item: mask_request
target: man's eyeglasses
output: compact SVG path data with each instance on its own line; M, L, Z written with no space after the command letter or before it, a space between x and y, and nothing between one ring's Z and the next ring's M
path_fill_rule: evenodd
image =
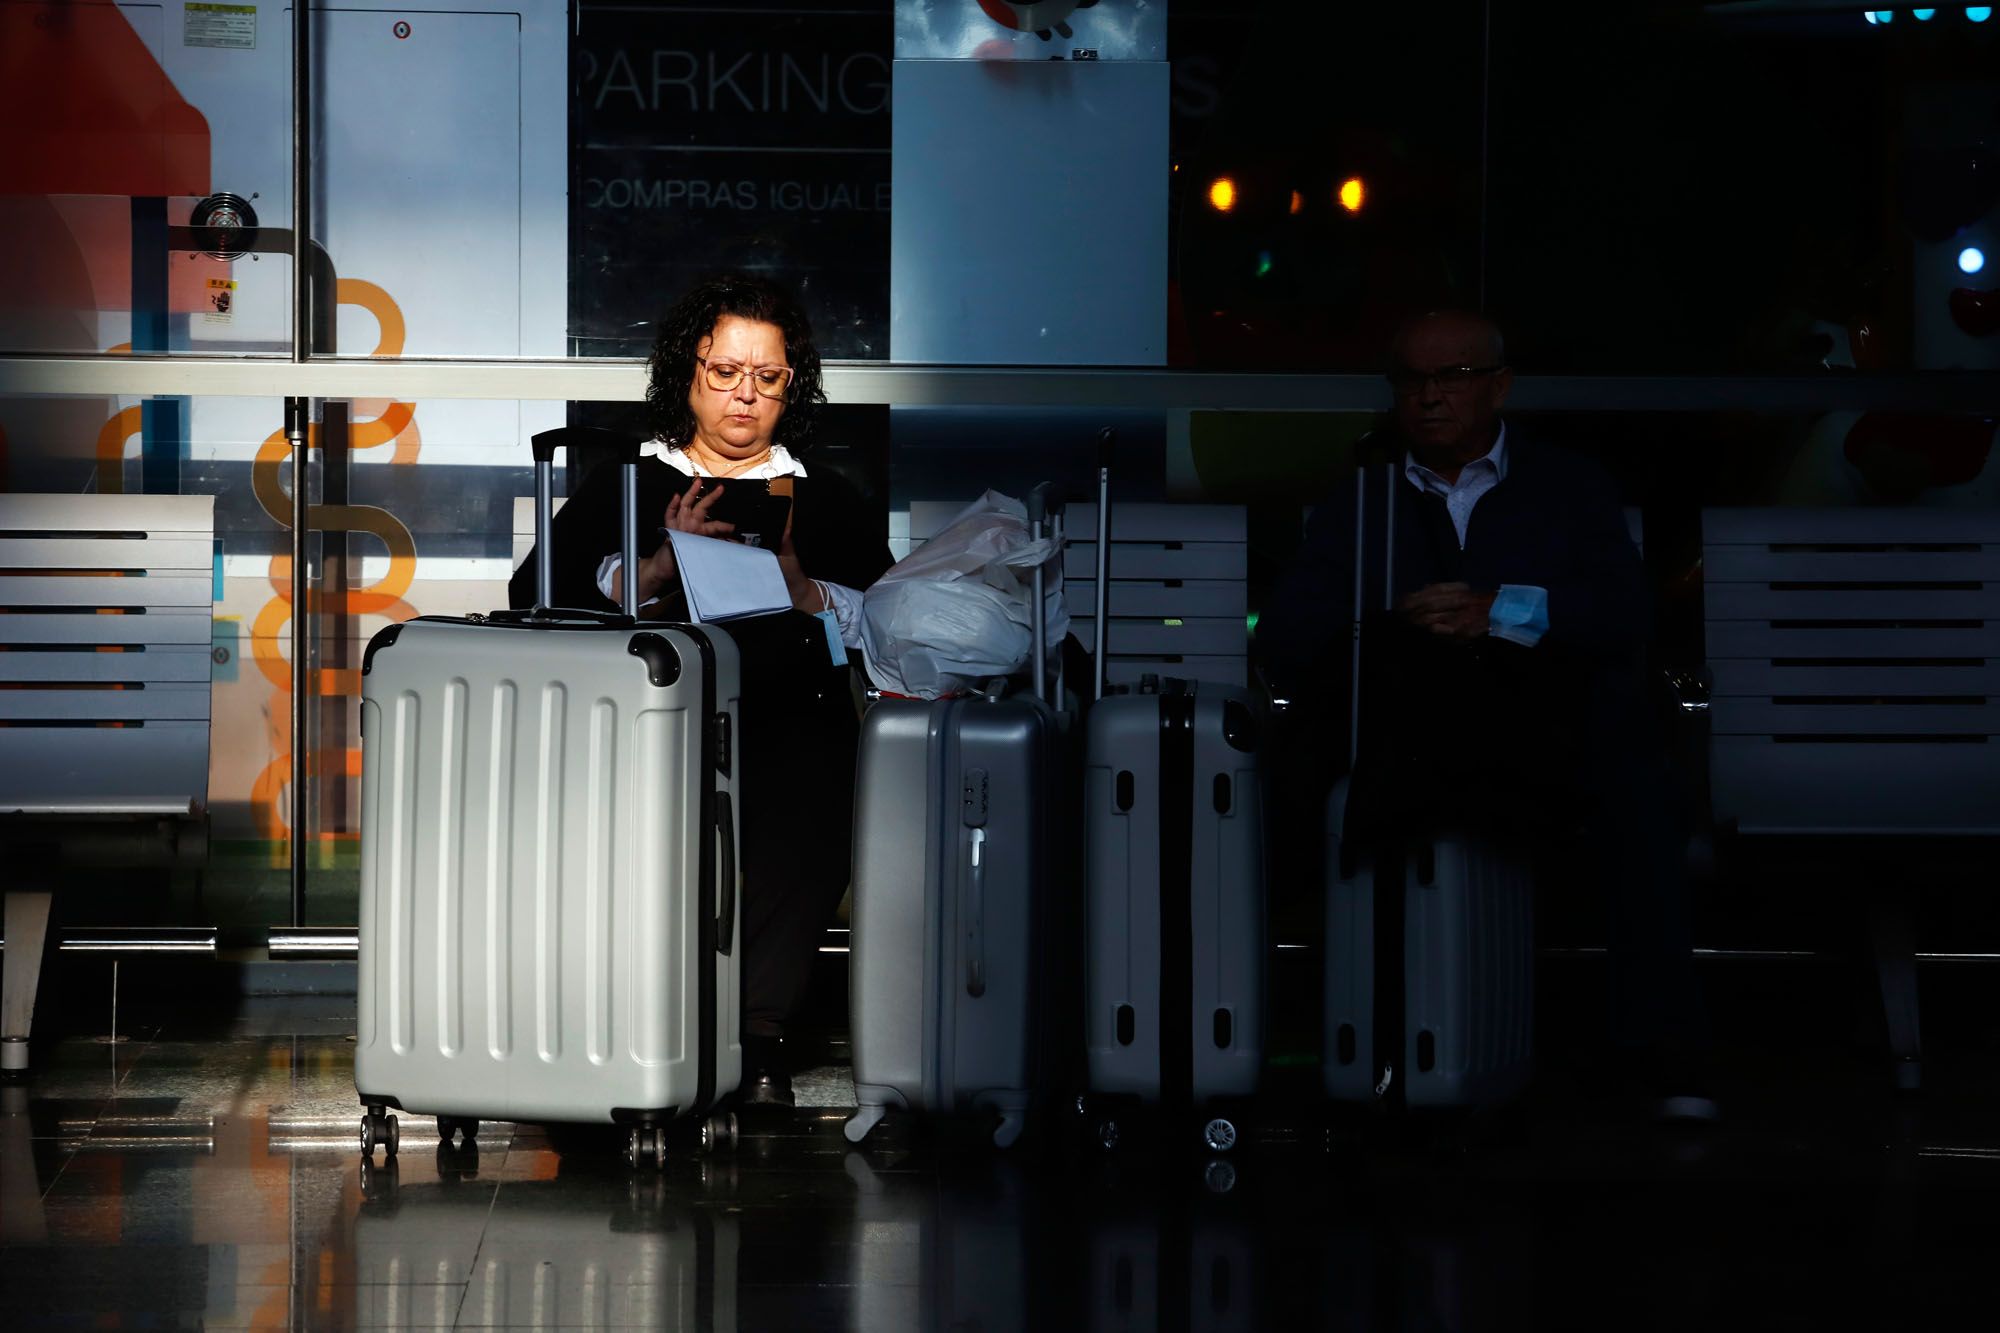
M1448 393L1462 391L1468 387L1476 377L1492 374L1507 368L1502 364L1483 366L1455 366L1441 367L1427 373L1406 368L1390 371L1386 377L1393 390L1399 395L1412 395L1420 392L1433 380L1440 391Z
M738 388L747 373L757 396L773 399L783 399L794 371L788 367L771 366L752 368L729 362L713 362L698 356L697 360L704 368L705 381L710 389L720 392L732 392Z

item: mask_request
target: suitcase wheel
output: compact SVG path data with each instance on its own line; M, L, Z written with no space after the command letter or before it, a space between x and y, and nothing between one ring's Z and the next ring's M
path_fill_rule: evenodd
M701 1145L704 1152L716 1152L728 1147L734 1147L738 1140L738 1121L734 1111L709 1117L703 1124L701 1134Z
M1219 1195L1231 1192L1237 1183L1238 1174L1235 1166L1227 1160L1215 1159L1208 1163L1204 1171L1204 1184L1211 1193Z
M436 1119L440 1139L446 1144L451 1144L455 1138L460 1138L463 1146L473 1147L480 1123L473 1119L441 1116Z
M361 1120L359 1141L363 1156L372 1158L375 1149L379 1144L383 1149L387 1158L393 1159L397 1152L399 1141L398 1117L383 1114L380 1108L370 1108Z
M636 1169L649 1164L657 1169L664 1167L665 1147L665 1133L660 1126L647 1124L634 1126L628 1133L626 1156L627 1164Z
M1232 1149L1236 1144L1238 1136L1236 1128L1230 1120L1219 1116L1208 1121L1204 1127L1202 1137L1207 1147L1216 1152L1226 1152Z
M1121 1131L1116 1120L1107 1118L1097 1125L1097 1141L1102 1148L1107 1151L1115 1149L1120 1141Z

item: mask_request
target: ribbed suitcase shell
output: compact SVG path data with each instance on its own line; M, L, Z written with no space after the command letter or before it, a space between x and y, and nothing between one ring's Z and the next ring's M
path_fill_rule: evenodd
M721 885L722 869L741 862L718 838L724 806L734 813L739 660L728 634L696 626L513 625L418 618L372 643L364 670L360 932L356 1085L363 1098L433 1115L544 1121L660 1120L701 1110L740 1082L740 884ZM671 646L679 677L659 687L639 649L648 635ZM701 940L715 942L712 1005L701 1004ZM738 904L717 932L701 922L718 893ZM717 823L705 827L702 789L713 780ZM703 1043L702 1010L712 1009L712 1041ZM703 1045L714 1062L712 1079L702 1079Z
M1404 894L1405 1036L1395 1071L1409 1106L1437 1108L1486 1106L1507 1100L1525 1087L1532 1073L1533 997L1533 880L1527 865L1489 846L1457 835L1433 839L1431 879L1420 883L1419 855L1410 853ZM1372 867L1361 861L1351 879L1340 876L1346 783L1337 788L1328 816L1324 1081L1329 1096L1338 1101L1372 1101L1378 1077L1375 1048L1375 888ZM1421 1067L1425 1034L1429 1035L1430 1068Z
M849 1140L859 1141L892 1105L914 1110L995 1109L1004 1117L995 1142L1011 1143L1031 1098L1038 1062L1037 991L1043 894L1052 867L1047 785L1056 716L1031 698L885 699L874 704L864 717L859 746L850 957L852 1057L859 1113L848 1125Z
M1248 695L1204 682L1190 695L1131 694L1105 697L1088 715L1085 799L1088 891L1087 1059L1090 1089L1156 1101L1169 1091L1164 1046L1187 1040L1191 1097L1200 1100L1253 1094L1258 1086L1265 1048L1265 851L1261 786ZM1168 936L1162 877L1173 882L1184 864L1187 921L1178 945ZM1184 711L1191 758L1178 774L1164 747L1167 715ZM1178 949L1179 967L1165 962Z

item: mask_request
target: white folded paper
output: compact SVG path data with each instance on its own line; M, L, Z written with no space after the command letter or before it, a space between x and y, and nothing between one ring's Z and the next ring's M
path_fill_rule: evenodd
M792 602L775 552L672 529L668 532L691 619L696 622L721 622L791 609Z

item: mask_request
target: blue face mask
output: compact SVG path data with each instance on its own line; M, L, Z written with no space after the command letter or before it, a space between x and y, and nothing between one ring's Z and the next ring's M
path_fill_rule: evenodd
M831 611L822 610L815 615L822 623L826 636L830 656L834 665L841 666L846 665L848 661L847 651L837 619Z
M1501 585L1489 613L1489 634L1528 647L1535 646L1548 630L1547 592L1543 588L1530 585Z

